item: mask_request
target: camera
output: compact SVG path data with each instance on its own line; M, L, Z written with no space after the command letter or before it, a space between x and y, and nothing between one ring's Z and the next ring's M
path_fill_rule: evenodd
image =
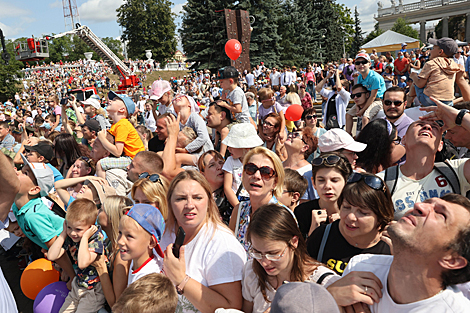
M62 105L65 105L69 102L67 101L71 98L69 96L65 96L67 97L63 97L60 101L61 106Z

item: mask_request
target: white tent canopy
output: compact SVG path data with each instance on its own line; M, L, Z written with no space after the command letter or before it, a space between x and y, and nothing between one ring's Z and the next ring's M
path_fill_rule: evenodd
M370 41L362 46L361 49L365 49L369 53L373 51L371 50L376 48L377 52L382 52L400 50L402 43L407 43L407 49L414 48L419 48L419 40L390 30L388 30L379 36Z

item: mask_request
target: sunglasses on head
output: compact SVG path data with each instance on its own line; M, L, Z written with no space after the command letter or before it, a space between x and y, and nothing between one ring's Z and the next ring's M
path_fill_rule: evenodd
M353 94L350 95L350 98L353 99L357 97L358 98L362 96L362 94L367 93L367 91L363 91L365 92L360 92Z
M361 61L355 61L354 64L357 65L364 65L369 63L369 61L365 60Z
M381 190L385 192L386 191L384 182L378 177L376 176L371 175L367 175L354 172L348 179L347 183L353 183L358 182L362 180L370 187L375 190Z
M394 106L399 106L404 102L402 101L398 101L384 100L384 105L388 106L392 105L393 102Z
M140 174L138 178L141 179L147 178L154 183L159 181L160 180L160 176L157 174L151 174L151 175L147 172L142 172L144 173Z
M264 180L268 180L274 176L276 172L275 171L275 170L268 166L264 166L260 167L252 163L246 163L244 167L244 171L249 175L253 175L258 171L259 171L261 176Z
M336 155L331 155L322 157L321 156L314 159L313 159L311 164L314 166L320 166L324 164L326 161L326 164L331 165L333 165L339 162L341 158L342 157L340 157Z

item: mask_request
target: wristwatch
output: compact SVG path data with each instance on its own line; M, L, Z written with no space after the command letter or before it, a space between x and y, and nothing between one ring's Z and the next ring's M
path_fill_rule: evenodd
M462 121L465 114L469 112L469 110L465 109L461 109L456 118L455 123L457 126L461 126Z
M190 277L187 275L186 275L182 282L178 285L176 286L176 290L179 295L183 295L184 291L184 288L187 282L189 281Z

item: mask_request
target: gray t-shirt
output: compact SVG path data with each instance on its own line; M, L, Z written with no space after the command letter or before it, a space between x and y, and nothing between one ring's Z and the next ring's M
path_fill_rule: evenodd
M241 113L237 113L235 114L235 118L238 122L245 123L250 123L250 115L247 100L243 91L240 87L237 86L236 88L227 95L227 100L231 100L227 102L232 105L241 103L242 107L242 111Z

